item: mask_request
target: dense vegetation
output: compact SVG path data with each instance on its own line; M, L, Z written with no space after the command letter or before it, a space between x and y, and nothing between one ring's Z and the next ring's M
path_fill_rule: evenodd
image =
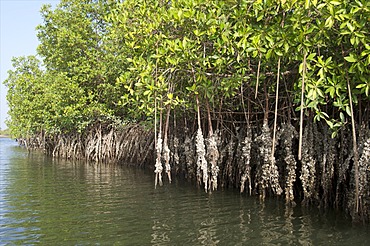
M370 2L366 0L304 0L222 0L211 1L191 0L166 1L138 0L115 1L103 0L62 0L56 9L44 5L41 12L45 22L37 27L40 43L38 53L42 61L35 57L14 57L14 67L5 83L8 88L8 100L10 108L8 125L13 135L19 137L29 147L41 147L53 155L102 161L148 162L155 167L156 183L162 184L163 167L171 181L171 173L185 173L188 177L197 179L207 192L220 186L239 186L242 192L257 193L263 198L268 195L284 195L288 205L296 202L346 208L354 219L368 220L370 215L370 128L369 124L370 92Z
M9 129L5 129L5 130L0 129L0 135L7 136L11 135L10 134L10 130Z

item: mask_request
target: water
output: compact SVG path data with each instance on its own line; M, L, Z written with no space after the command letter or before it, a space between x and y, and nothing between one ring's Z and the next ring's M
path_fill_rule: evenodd
M233 190L221 190L208 195L194 185L182 180L176 180L154 190L154 176L151 171L110 165L91 165L87 163L76 163L52 159L38 153L29 154L10 139L0 139L0 245L220 245L370 245L370 226L355 226L340 213L333 211L322 213L315 209L305 209L298 207L291 209L286 209L283 202L272 199L261 204L257 198L244 196Z

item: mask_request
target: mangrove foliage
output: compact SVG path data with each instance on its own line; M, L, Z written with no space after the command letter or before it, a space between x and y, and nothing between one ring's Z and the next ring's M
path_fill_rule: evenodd
M37 56L13 58L13 69L5 83L8 89L7 99L10 107L8 125L13 135L29 148L40 148L54 156L83 159L99 162L113 162L152 167L155 173L155 186L171 180L173 175L182 175L194 180L207 192L226 187L235 187L248 194L257 194L263 199L268 196L283 197L288 205L301 204L345 209L356 220L370 220L370 2L366 0L179 0L173 1L151 0L62 0L55 9L45 5L41 11L43 23L37 27L40 44Z

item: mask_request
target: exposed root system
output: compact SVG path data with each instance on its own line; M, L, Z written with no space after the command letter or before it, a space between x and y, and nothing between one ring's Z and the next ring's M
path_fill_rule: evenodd
M353 152L351 146L351 130L344 127L336 138L331 138L329 130L325 124L309 123L304 128L302 151L302 161L298 160L297 152L298 146L298 134L296 128L289 123L281 123L277 130L275 155L271 156L272 134L269 124L265 121L261 128L257 127L252 127L248 124L236 128L226 127L221 132L218 128L212 135L204 136L200 128L192 130L186 127L170 130L174 133L168 136L168 140L164 143L160 132L155 145L154 133L137 124L128 125L120 128L98 124L85 135L76 134L66 135L58 135L46 138L41 135L35 138L17 140L29 149L41 148L54 157L81 159L97 162L112 162L142 166L153 168L155 173L155 184L163 185L162 174L164 168L168 174L185 176L189 179L197 180L198 184L203 187L205 191L213 191L223 187L234 187L239 188L241 193L257 194L263 199L269 196L284 196L287 204L293 207L296 203L309 204L324 207L345 208L352 216L365 221L369 221L370 195L370 131L365 127L360 127L359 142L359 186L360 212L355 214L352 209L355 203L354 188Z

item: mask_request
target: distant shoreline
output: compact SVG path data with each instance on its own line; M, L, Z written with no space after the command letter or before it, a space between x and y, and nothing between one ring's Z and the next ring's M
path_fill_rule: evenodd
M9 135L1 135L0 133L0 138L11 138L11 136Z

